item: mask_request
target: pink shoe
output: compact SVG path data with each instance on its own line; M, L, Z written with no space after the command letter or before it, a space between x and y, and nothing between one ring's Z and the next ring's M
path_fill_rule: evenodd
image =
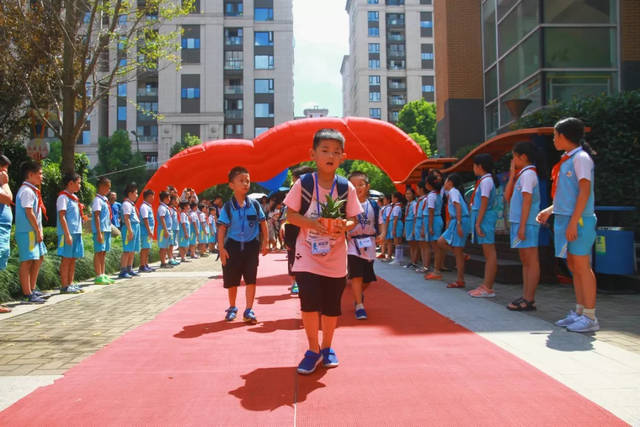
M478 298L491 298L496 296L496 295L493 289L489 289L484 285L480 285L479 287L475 289L468 292L468 293L471 297Z

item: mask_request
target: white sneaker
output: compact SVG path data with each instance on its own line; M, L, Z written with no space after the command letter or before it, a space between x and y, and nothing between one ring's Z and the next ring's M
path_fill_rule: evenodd
M577 332L581 333L586 332L594 332L599 330L599 324L597 319L593 320L586 316L582 315L577 318L575 322L568 326L567 325L567 330L573 332Z
M390 264L394 264L392 265L400 264L399 260L398 262L397 259L394 258L393 260L388 263Z
M572 324L580 317L575 311L571 310L570 311L566 317L556 322L555 323L556 326L566 327Z

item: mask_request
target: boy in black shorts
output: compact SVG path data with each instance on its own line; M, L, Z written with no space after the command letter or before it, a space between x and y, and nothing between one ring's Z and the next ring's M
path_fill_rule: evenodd
M236 166L229 173L229 186L233 191L233 196L220 210L220 214L218 218L218 243L220 258L223 268L223 280L224 288L228 289L229 307L226 311L225 320L230 321L235 319L238 310L236 304L237 289L243 277L246 285L246 308L243 314L243 320L250 324L257 324L257 319L252 308L255 296L259 252L266 256L268 250L268 233L264 214L259 203L252 199L246 197L250 187L250 176L247 168ZM262 244L258 237L262 232Z

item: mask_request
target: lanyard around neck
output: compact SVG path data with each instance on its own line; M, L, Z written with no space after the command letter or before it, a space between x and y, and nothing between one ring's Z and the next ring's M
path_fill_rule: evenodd
M367 224L368 216L368 212L370 204L367 200L365 203L365 208L363 213L358 215L358 217L359 223L363 231L364 232L366 224Z

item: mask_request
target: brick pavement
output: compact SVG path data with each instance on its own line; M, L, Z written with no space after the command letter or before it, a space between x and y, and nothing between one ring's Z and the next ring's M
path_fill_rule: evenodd
M196 260L168 271L159 271L129 280L119 281L115 284L51 304L47 304L29 312L0 320L0 376L45 375L59 375L128 331L150 320L177 301L198 289L206 282L209 275L219 274L221 266L210 257Z

